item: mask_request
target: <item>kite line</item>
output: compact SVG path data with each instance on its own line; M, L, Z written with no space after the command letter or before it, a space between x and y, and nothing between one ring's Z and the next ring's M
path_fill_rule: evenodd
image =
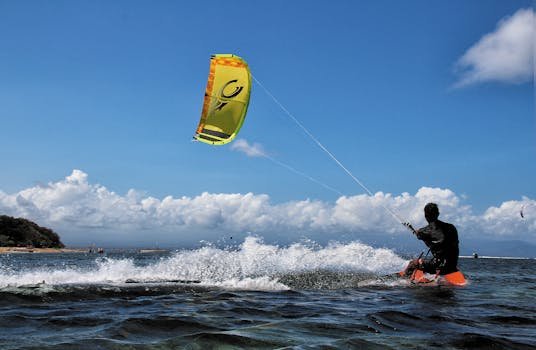
M264 86L255 76L251 75L253 79L263 90L282 110L304 133L309 136L312 141L331 158L334 162L362 188L373 198L374 195L360 180L337 159L334 154L329 151L298 119ZM411 230L411 228L405 225L405 221L398 215L394 211L387 207L382 204L380 204L388 213L400 223L407 227Z

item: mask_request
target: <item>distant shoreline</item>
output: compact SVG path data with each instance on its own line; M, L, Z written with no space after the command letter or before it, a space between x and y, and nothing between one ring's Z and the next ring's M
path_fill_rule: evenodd
M0 247L0 254L23 253L86 253L90 250L86 249L66 248L38 248L16 247Z
M526 257L503 256L479 256L476 258L473 256L461 256L460 254L459 258L481 259L495 259L514 260L529 260L536 259L536 258Z

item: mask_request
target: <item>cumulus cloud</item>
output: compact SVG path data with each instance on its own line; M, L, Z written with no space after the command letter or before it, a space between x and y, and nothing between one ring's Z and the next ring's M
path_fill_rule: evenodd
M500 21L494 31L483 36L478 42L468 49L465 53L456 63L456 69L460 74L460 78L454 87L461 87L473 84L492 81L511 83L524 83L533 79L534 69L535 22L535 15L533 9L520 9L515 14Z
M273 204L267 194L225 194L203 193L197 196L176 198L169 196L159 199L131 189L124 195L118 194L101 185L89 183L87 174L79 170L74 170L71 175L59 181L26 189L16 193L8 194L0 191L0 213L28 218L61 231L62 235L75 230L94 232L101 230L127 235L149 230L153 232L172 232L176 234L195 236L197 232L227 232L245 233L250 231L264 235L273 233L290 235L297 234L303 235L320 233L335 240L340 233L371 233L388 236L406 234L403 227L392 218L385 208L417 225L424 224L422 209L427 202L433 201L439 204L442 219L455 223L465 236L473 234L484 235L490 238L512 238L536 241L536 201L525 197L518 201L512 200L490 208L480 215L474 214L458 195L449 189L423 187L414 194L404 193L397 195L380 192L372 195L341 196L335 203L316 200L304 200ZM520 218L519 209L525 207L525 218Z
M247 140L243 139L239 139L237 140L231 144L231 149L245 154L250 157L263 157L267 156L267 154L261 145L257 143L251 144L249 144Z

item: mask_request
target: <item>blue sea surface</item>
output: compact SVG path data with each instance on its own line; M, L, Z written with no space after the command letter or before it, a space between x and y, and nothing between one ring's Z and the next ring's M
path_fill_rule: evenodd
M322 247L299 244L283 247L268 245L254 239L247 239L241 246L225 249L207 246L199 249L146 253L135 251L109 251L103 255L79 253L47 254L0 254L0 349L353 349L536 349L536 259L460 259L459 266L470 282L464 287L414 285L394 275L408 260L386 249L376 249L356 242Z

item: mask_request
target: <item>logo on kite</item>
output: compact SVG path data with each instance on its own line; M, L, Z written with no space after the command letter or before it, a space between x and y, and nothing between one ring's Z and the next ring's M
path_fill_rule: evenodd
M216 54L211 57L210 68L201 116L194 138L195 140L214 145L223 145L232 141L237 135L245 119L249 102L251 90L251 75L247 63L240 57L230 54Z
M243 86L236 86L234 91L232 91L229 95L225 94L226 88L230 85L238 82L237 78L232 80L228 81L221 89L219 94L218 103L216 107L216 110L220 110L228 104L229 100L237 96L242 92L243 88Z

